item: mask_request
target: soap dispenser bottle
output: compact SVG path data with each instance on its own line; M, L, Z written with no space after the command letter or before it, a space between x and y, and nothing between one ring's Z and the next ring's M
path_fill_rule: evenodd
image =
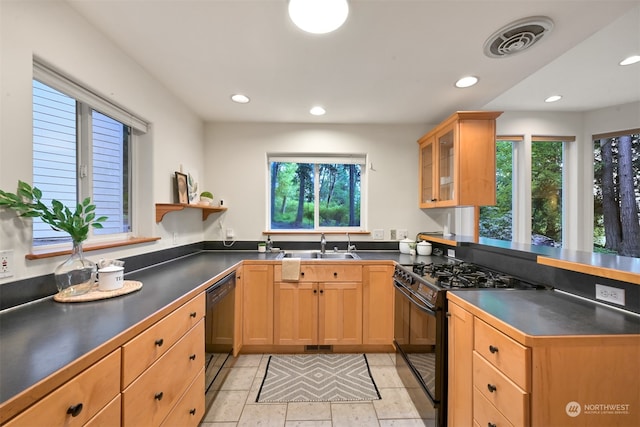
M271 240L269 234L266 243L266 250L267 252L271 252L273 247L273 242Z

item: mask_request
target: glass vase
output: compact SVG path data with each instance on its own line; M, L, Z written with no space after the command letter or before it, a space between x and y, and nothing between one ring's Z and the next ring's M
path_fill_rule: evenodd
M54 276L59 293L65 296L74 296L84 294L90 291L95 282L97 273L97 265L83 256L82 242L73 242L73 250L71 256L64 262L57 267L54 272Z

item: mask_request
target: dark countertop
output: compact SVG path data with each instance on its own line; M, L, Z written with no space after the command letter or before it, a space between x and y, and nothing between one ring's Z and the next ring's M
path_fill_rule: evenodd
M124 275L126 280L135 280L143 282L143 288L136 292L115 298L91 302L73 303L57 303L51 297L0 312L0 402L5 402L42 380L119 335L145 319L189 293L201 288L205 289L216 280L223 278L222 274L243 260L274 260L278 253L258 253L254 251L204 251ZM357 252L363 260L387 260L410 263L412 257L394 252L373 252ZM428 263L429 257L419 257Z
M124 296L92 302L74 303L57 303L50 297L0 312L0 403L0 407L51 375L57 375L67 366L94 351L110 341L123 339L135 326L187 296L192 298L221 278L243 260L274 260L278 254L232 250L228 251L203 251L144 269L125 274L125 280L140 280L144 285L141 290ZM542 293L548 291L493 291L489 292L465 291L457 294L486 311L532 333L599 333L640 333L640 318L566 296ZM410 256L394 251L357 251L362 261L393 261L403 265L423 261L427 263L435 260L429 256ZM311 262L352 262L320 260Z
M460 291L447 291L457 297L516 329L525 335L535 337L601 335L621 335L640 334L640 315L618 310L554 290L464 290Z

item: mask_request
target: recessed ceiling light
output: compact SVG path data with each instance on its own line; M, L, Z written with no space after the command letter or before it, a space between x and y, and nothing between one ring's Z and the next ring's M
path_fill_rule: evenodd
M310 114L317 116L321 116L325 114L326 112L326 111L323 107L319 106L315 106L310 109Z
M563 98L562 97L561 95L554 95L545 99L546 104L547 103L550 103L558 101Z
M317 34L322 34L331 32L339 28L346 21L349 11L347 0L289 0L288 10L291 20L301 29L307 32Z
M640 55L634 55L626 58L619 63L619 65L623 65L622 66L634 64L640 62Z
M237 102L235 103L240 103L242 104L247 103L251 100L245 95L241 94L235 94L231 96L232 101Z
M456 87L460 88L464 88L469 87L474 85L478 82L478 78L473 76L467 76L458 80L455 84Z

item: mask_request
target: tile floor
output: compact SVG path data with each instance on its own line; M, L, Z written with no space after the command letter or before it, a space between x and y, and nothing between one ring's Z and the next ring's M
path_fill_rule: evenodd
M230 358L223 370L224 375L220 375L212 385L206 395L206 413L199 427L258 426L312 427L393 426L435 426L435 411L426 401L417 408L411 399L409 393L423 393L418 389L412 390L405 387L396 372L395 354L382 354L367 354L372 375L382 397L381 400L352 402L286 403L256 403L255 400L265 372L268 355L241 355L236 359Z

